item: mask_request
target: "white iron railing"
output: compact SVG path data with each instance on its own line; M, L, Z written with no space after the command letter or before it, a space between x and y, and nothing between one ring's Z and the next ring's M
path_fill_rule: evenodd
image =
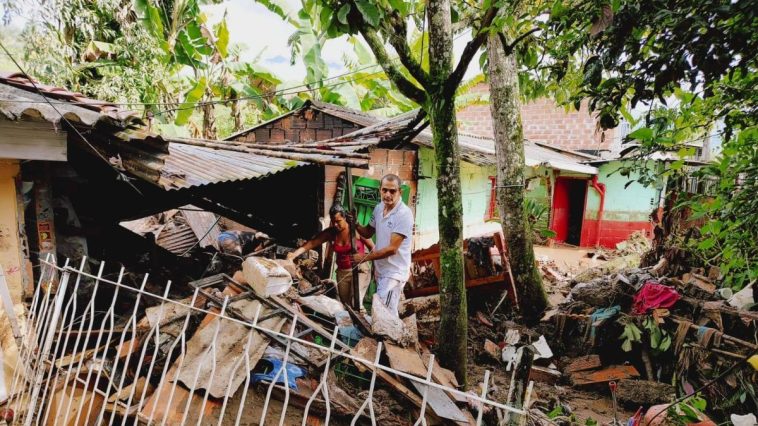
M29 310L26 332L22 337L7 406L15 412L17 424L31 425L140 424L294 424L293 418L301 416L303 426L309 418L316 418L328 425L331 420L338 424L377 423L374 394L378 377L387 374L423 385L415 425L425 424L430 411L428 389L436 388L450 395L462 397L480 409L472 410L477 425L481 424L483 409L498 409L501 413L523 415L523 411L487 398L490 372L486 371L482 393L477 395L439 384L432 380L435 363L431 354L425 376L417 376L380 364L383 343L378 342L375 358L365 359L354 355L338 337L338 327L326 339L328 347L306 339L296 330L305 319L294 312L283 309L262 315L263 302L259 304L253 318L243 319L230 305L236 298L227 296L212 309L197 301L215 299L201 286L195 287L189 303L168 298L171 282L166 284L163 294L154 294L145 289L148 279L146 274L138 289L122 283L125 271L122 267L115 281L103 277L105 266L102 262L96 275L86 273L84 259L77 269L67 262L61 267L52 262L42 262L41 276ZM287 368L279 368L262 396L249 405L249 392L257 392L251 384L253 341L256 335L267 336L273 345L283 349L282 367L301 359L302 347L329 355L319 367L310 366L310 375L320 379L303 407L292 409ZM335 363L346 360L361 365L370 372L367 395L356 412L336 420L328 376ZM215 322L212 338L200 357L190 387L179 384L182 364L187 354L190 324L204 316L211 316ZM249 329L243 351L232 362L229 377L216 377L219 337L222 331L222 319L228 324L239 324ZM157 318L149 322L149 328L139 321L148 300L154 305L159 302ZM285 318L286 330L263 327L263 321L274 316ZM228 384L223 399L209 396L214 381ZM270 413L275 389L279 394L279 418ZM240 371L245 375L244 382L236 387L231 384ZM128 295L133 304L127 310L117 306ZM177 335L166 334L167 327L182 323ZM51 285L45 278L57 273L57 285ZM198 383L202 370L208 376L207 383ZM321 409L313 409L318 399ZM284 386L275 385L282 377ZM301 326L308 330L312 323ZM209 406L214 413L205 413Z

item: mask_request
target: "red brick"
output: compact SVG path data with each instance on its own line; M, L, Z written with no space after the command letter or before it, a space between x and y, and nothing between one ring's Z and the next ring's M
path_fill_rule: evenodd
M284 142L285 138L285 131L282 129L275 128L270 130L270 141L276 143L280 143Z
M300 142L300 130L296 129L292 130L285 130L285 139L288 141L298 143L296 142Z
M293 116L295 115L291 116L290 127L293 129L301 129L306 128L307 121L302 117L300 116Z
M306 127L310 129L319 129L323 128L324 124L323 118L323 114L319 113L314 113L313 118L306 123Z
M315 130L311 129L304 129L300 130L300 141L303 142L315 141L316 135Z
M331 130L318 129L317 131L316 129L316 140L319 141L323 140L330 139L333 137L332 132Z
M254 135L255 133L255 140L259 143L266 143L270 141L270 135L269 130L265 128L263 128L255 130Z
M398 166L403 164L403 155L404 157L403 151L399 150L390 150L388 154L388 164L392 166Z

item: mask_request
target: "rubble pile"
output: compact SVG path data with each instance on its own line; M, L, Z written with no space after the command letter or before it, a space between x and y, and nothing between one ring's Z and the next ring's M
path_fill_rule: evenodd
M301 425L306 415L315 422L329 411L332 419L349 421L360 409L370 384L371 371L376 370L376 398L382 401L375 420L392 424L412 424L420 406L426 401L426 418L436 423L474 424L478 411L460 394L426 386L375 367L374 360L399 372L422 378L430 377L433 382L454 389L460 388L454 374L433 360L429 347L419 340L417 322L432 323L439 318L439 297L434 296L406 301L401 308L401 320L394 316L375 298L370 315L364 317L328 295L333 291L333 281L305 279L310 273L289 260L247 257L233 277L221 273L189 283L197 291L194 297L151 305L135 316L134 328L121 327L125 341L111 340L93 355L92 350L61 353L49 375L73 380L69 386L54 386L45 408L56 417L74 421L77 414L66 415L62 410L72 398L77 406L82 398L91 399L93 422L97 416L147 424L157 419L172 424L184 424L188 419L199 424L218 424L222 418L234 417L243 410L245 419L260 420L269 394L273 400L267 416L274 416L287 400L293 421ZM101 373L104 380L77 380L93 373ZM329 347L353 357L330 356ZM362 413L366 422L370 422L367 408ZM379 359L376 354L380 344L382 349Z
M755 393L756 371L743 361L758 351L756 340L758 312L750 310L755 304L752 287L736 293L727 288L720 288L721 274L718 268L696 268L677 276L669 276L667 262L663 260L648 268L624 268L612 273L579 274L569 281L570 291L565 301L546 313L542 325L556 354L557 374L548 376L532 367L532 380L569 385L577 389L594 390L613 397L620 407L638 411L638 417L631 424L647 424L643 413L648 413L647 421L658 412L655 407L674 401L676 395L686 395L707 384L699 395L708 402L707 411L715 417L727 418L732 414L742 415L758 410L758 400ZM699 404L685 402L675 407L683 418L693 413L702 421L708 420ZM668 424L676 421L674 413L659 414L653 424ZM630 244L614 259L623 259L630 255L639 258L636 246ZM738 361L742 367L711 383L720 374Z

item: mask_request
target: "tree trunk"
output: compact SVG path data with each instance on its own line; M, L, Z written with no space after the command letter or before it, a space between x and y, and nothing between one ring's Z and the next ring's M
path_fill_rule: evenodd
M215 140L217 137L215 122L215 111L214 104L210 102L213 100L213 95L210 89L207 89L205 99L206 103L204 103L201 109L202 111L202 137L205 139L211 139Z
M430 40L429 53L430 65L429 112L435 150L435 162L438 169L437 191L438 197L438 219L441 273L440 294L442 310L437 352L443 365L455 371L458 382L466 386L467 344L467 307L463 265L462 214L462 204L460 170L460 155L458 142L454 96L445 95L445 84L452 71L452 38L450 4L449 0L431 0L428 5Z
M497 186L496 190L498 209L510 256L510 260L521 312L528 321L536 321L548 305L547 297L542 286L541 276L535 264L531 229L524 206L525 181L524 176L525 161L523 132L519 104L518 68L515 56L505 54L504 48L497 34L490 34L488 40L489 75L490 83L490 105L495 134L495 146L497 162Z

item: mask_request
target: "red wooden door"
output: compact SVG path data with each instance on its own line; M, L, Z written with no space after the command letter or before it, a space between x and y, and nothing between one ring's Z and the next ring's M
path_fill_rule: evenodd
M556 234L555 241L565 242L568 234L569 216L569 188L568 179L564 178L556 178L553 198L551 228Z

